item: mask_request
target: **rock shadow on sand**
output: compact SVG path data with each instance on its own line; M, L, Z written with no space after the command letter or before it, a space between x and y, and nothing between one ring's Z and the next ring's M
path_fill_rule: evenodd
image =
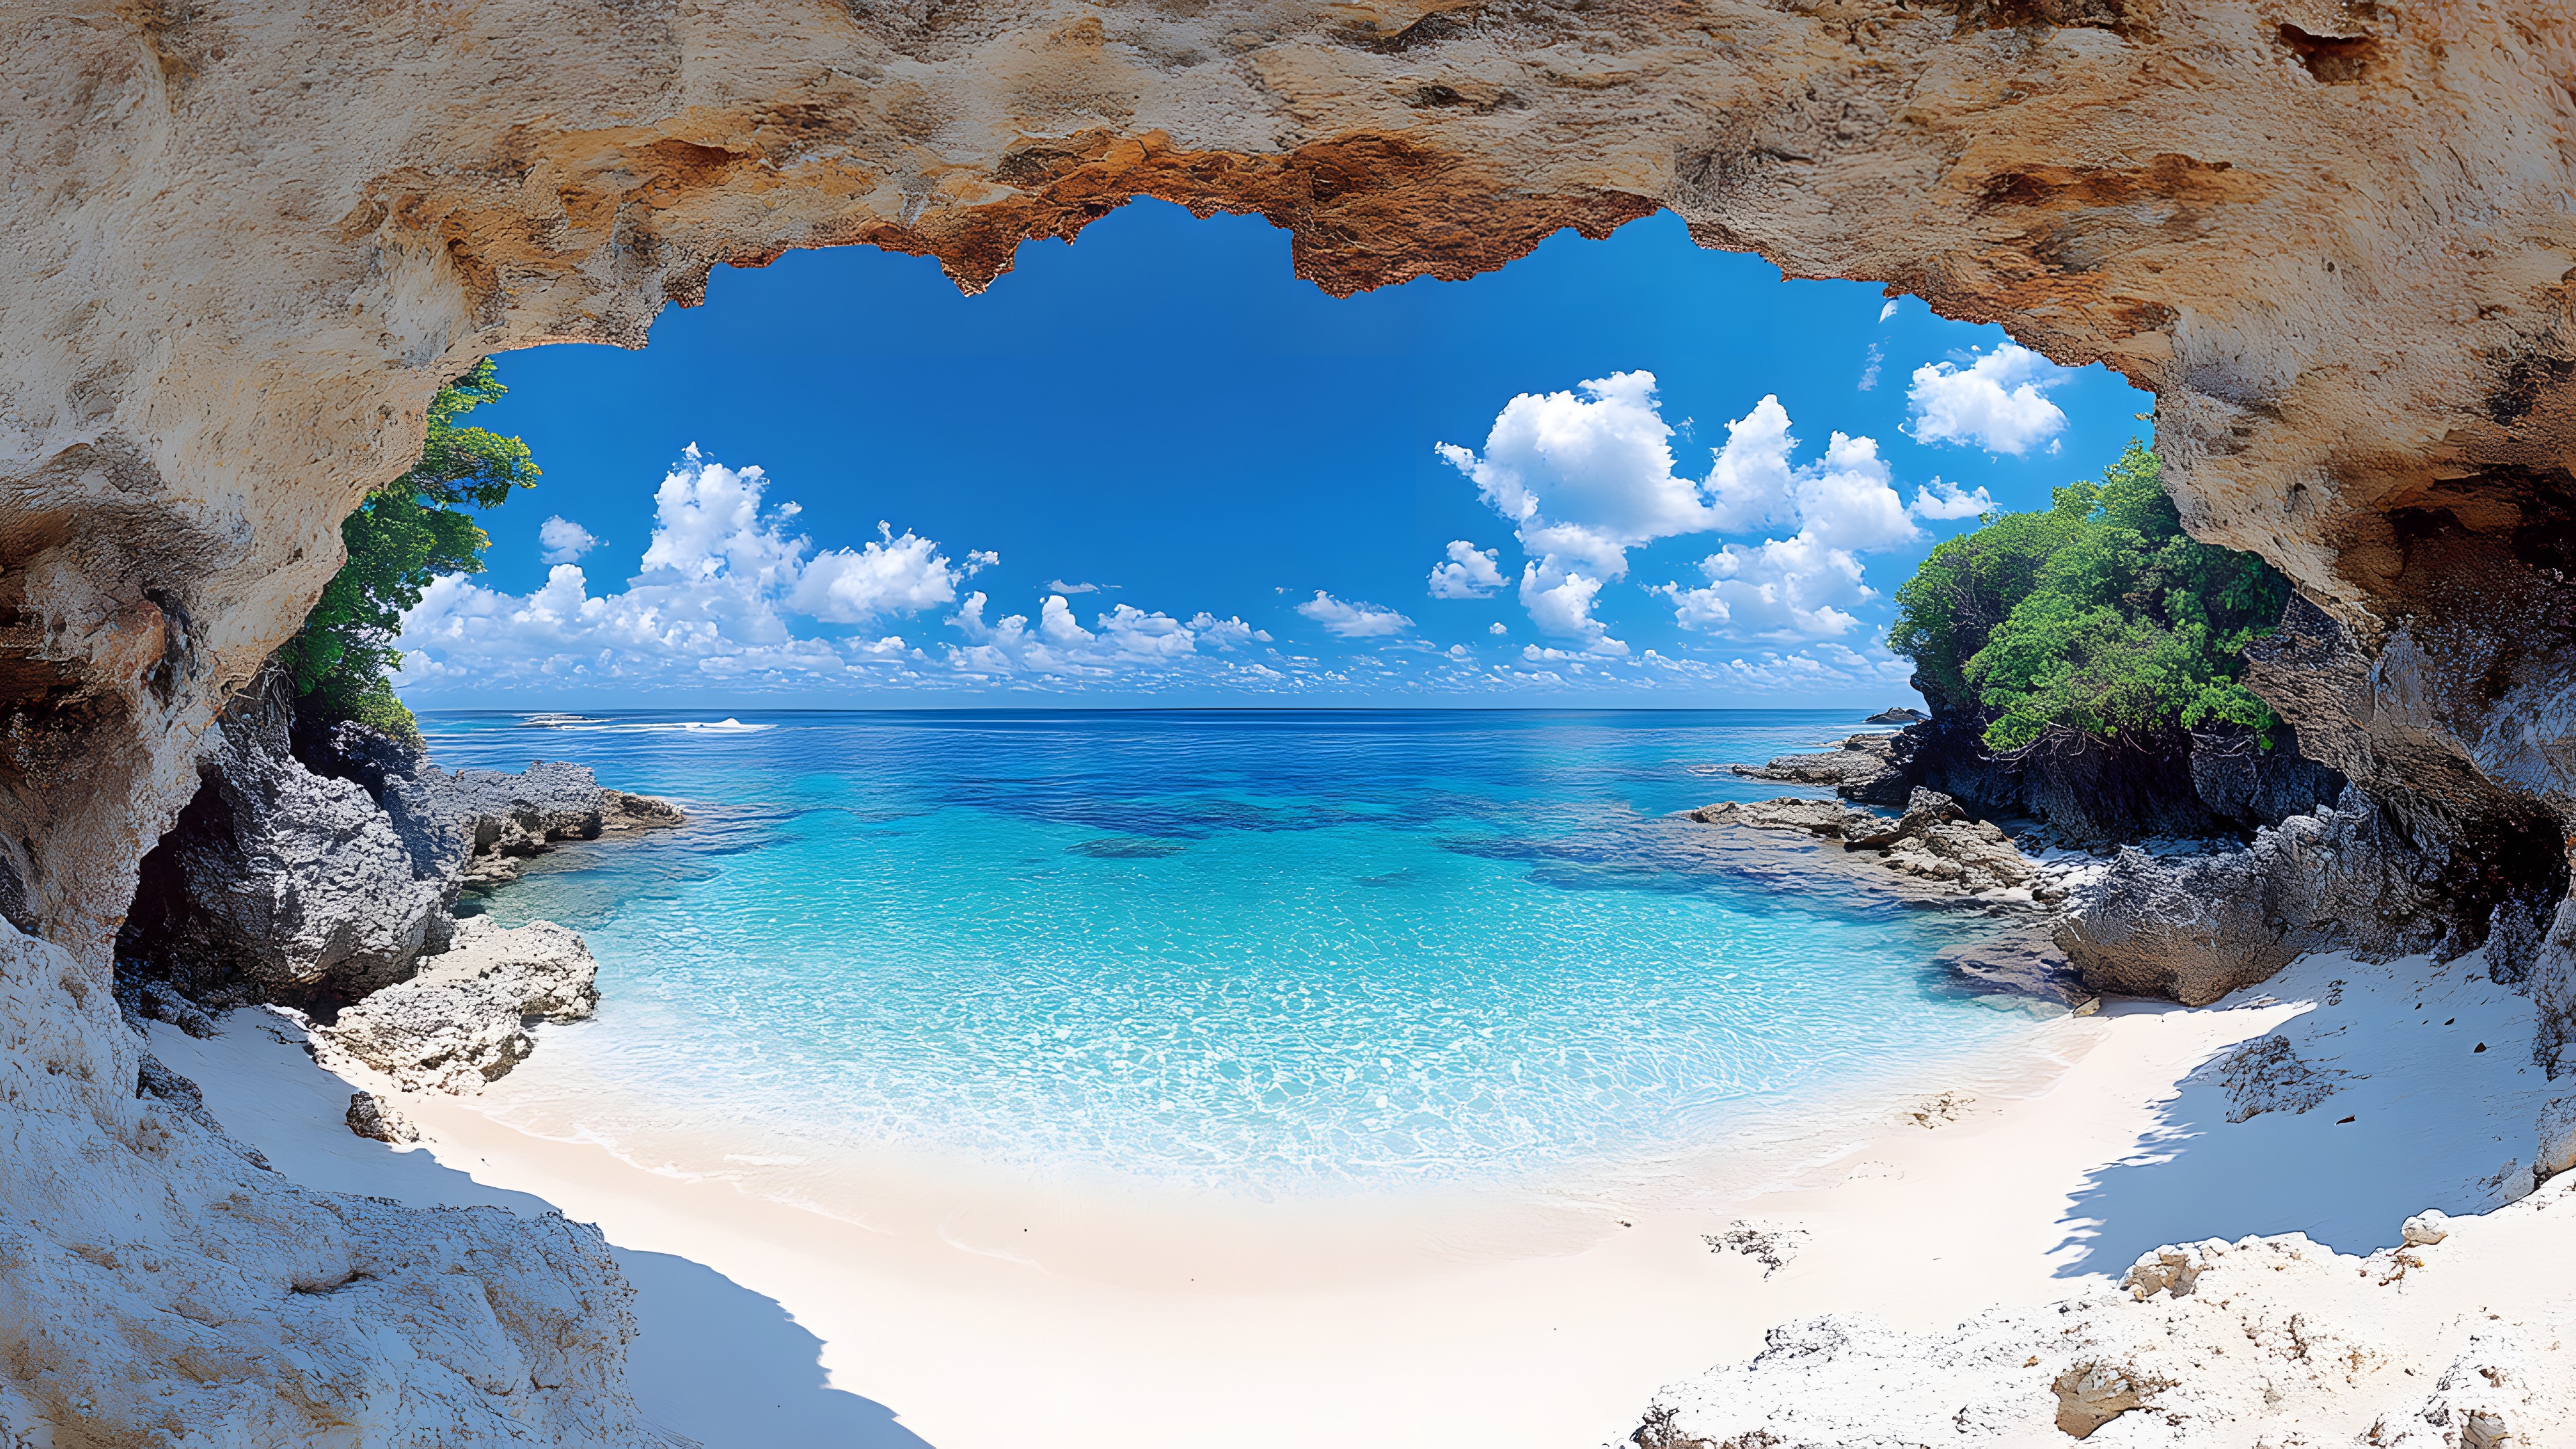
M933 1449L883 1404L830 1386L821 1363L822 1342L775 1301L689 1259L610 1244L611 1251L634 1288L638 1335L629 1348L629 1382L645 1422L669 1435L668 1445L695 1443L706 1449ZM529 1217L553 1210L533 1195L488 1187L421 1150L404 1152L351 1134L343 1121L350 1101L347 1084L315 1067L254 1008L228 1014L219 1037L198 1041L165 1024L151 1027L151 1050L171 1069L198 1082L208 1108L236 1138L261 1150L277 1168L311 1189L392 1198L412 1206L495 1206Z
M2456 1215L2486 1212L2529 1190L2535 1118L2553 1092L2531 1057L2532 1009L2529 1001L2489 979L2479 954L2444 964L2418 956L2380 965L2333 954L2303 958L2269 981L2203 1010L2246 1012L2247 1033L2179 1082L2155 1129L2082 1185L2064 1219L2058 1276L2123 1273L2139 1254L2164 1244L2299 1232L2342 1253L2363 1254L2398 1244L2405 1217L2431 1207ZM2137 1002L2112 1007L2123 1012L2174 1012L2184 1008Z

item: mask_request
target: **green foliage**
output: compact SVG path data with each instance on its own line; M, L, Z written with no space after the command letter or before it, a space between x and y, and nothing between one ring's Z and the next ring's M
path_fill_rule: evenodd
M2244 646L2273 625L2288 600L2288 583L2254 555L2202 545L2184 534L2152 453L2134 440L2098 483L2078 482L2056 490L2050 510L1987 516L1978 531L1943 542L1898 593L1899 615L1890 632L1890 648L1915 660L1927 687L1954 703L1982 706L1991 716L1984 741L1997 752L2023 748L2061 727L2101 741L2138 743L2160 732L2234 728L2268 739L2279 720L2242 682Z
M430 406L426 442L419 462L399 480L370 494L341 527L348 560L278 658L290 672L300 714L332 720L355 720L409 741L418 741L417 725L386 679L400 657L392 647L403 613L418 603L432 579L444 573L480 573L489 538L463 508L489 509L536 480L539 471L523 441L459 423L464 414L507 393L488 358L437 395Z

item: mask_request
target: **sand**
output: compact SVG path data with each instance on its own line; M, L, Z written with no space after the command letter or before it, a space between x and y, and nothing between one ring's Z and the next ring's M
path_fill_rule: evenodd
M2298 1230L2349 1253L2392 1245L2408 1212L2491 1207L2531 1153L2530 1122L2550 1089L2528 1062L2529 1004L2486 981L2477 960L2373 965L2322 955L2210 1009L2127 1003L2041 1028L2015 1065L1944 1079L1883 1103L1859 1146L1746 1200L1691 1194L1686 1159L1645 1182L1372 1209L1143 1209L1041 1183L888 1178L870 1185L890 1206L861 1224L762 1199L718 1174L635 1167L600 1145L534 1138L486 1115L508 1101L506 1079L485 1099L397 1097L425 1145L400 1151L351 1136L340 1122L350 1087L312 1064L280 1019L239 1011L210 1042L153 1026L154 1053L201 1085L216 1116L306 1185L425 1203L495 1203L600 1223L639 1290L634 1388L657 1425L710 1446L1047 1446L1596 1445L1622 1438L1657 1387L1757 1351L1766 1328L1818 1312L1869 1312L1904 1328L1935 1328L1993 1305L2045 1302L2163 1242ZM2312 1110L2227 1122L2228 1097L2205 1065L2240 1043L2278 1030L2335 1088ZM1776 1269L1724 1243L1738 1222L1790 1250Z

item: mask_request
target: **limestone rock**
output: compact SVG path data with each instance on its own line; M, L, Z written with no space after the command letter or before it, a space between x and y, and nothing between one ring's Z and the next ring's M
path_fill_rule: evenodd
M61 988L85 972L71 952L0 925L0 1012L15 1045L0 1057L0 1095L11 1127L0 1193L0 1443L287 1445L542 1444L607 1448L644 1440L624 1379L622 1346L633 1333L629 1290L596 1231L551 1215L530 1220L495 1209L422 1210L295 1187L225 1142L177 1074L147 1069L145 1046L121 1025L102 978L80 997Z
M2350 790L2336 809L2261 831L2249 848L2213 855L2163 859L2125 848L2058 934L2058 941L2092 990L2200 1005L2264 980L2305 950L2344 948L2377 960L2434 948L2446 937L2437 864L2415 849L2371 801Z
M1924 712L1905 706L1895 706L1867 717L1864 722L1870 724L1908 724L1926 721L1931 717Z
M1834 840L1844 840L1849 830L1873 831L1883 818L1835 802L1805 798L1786 797L1762 802L1727 802L1692 812L1692 818L1704 824L1745 826L1750 828L1798 831Z
M2449 1236L2450 1216L2438 1210L2427 1210L2404 1219L2401 1229L2401 1242L2405 1247L2437 1246Z
M480 917L460 922L450 951L427 959L412 980L375 992L314 1032L318 1042L405 1087L471 1094L506 1073L535 1049L527 1019L570 1021L587 1017L596 1006L596 963L578 935L546 921L504 931Z
M388 777L382 796L385 810L409 848L420 872L449 886L497 884L515 878L523 861L562 840L598 838L604 832L670 827L685 823L686 816L668 801L601 788L589 767L537 760L519 774L477 769L450 771L425 765L408 775Z
M2453 1224L2437 1269L2399 1249L2365 1259L2337 1254L2297 1235L2178 1245L2144 1255L2120 1289L2095 1287L2053 1304L1991 1310L1954 1327L1915 1335L1860 1317L1821 1317L1772 1330L1760 1355L1660 1390L1626 1439L1636 1446L1753 1446L2044 1445L2081 1437L2128 1446L2362 1444L2451 1449L2510 1432L2527 1444L2576 1422L2576 1371L2562 1345L2576 1318L2563 1295L2543 1289L2506 1299L2498 1286L2531 1272L2527 1253L2547 1253L2564 1226L2538 1217L2535 1200Z
M125 948L204 990L219 990L237 978L266 994L293 1001L325 985L358 993L402 976L434 932L444 933L444 907L438 885L416 878L410 853L367 791L350 781L315 776L292 752L289 741L291 710L282 678L272 670L226 712L201 770L203 787L145 867L143 884L125 932Z
M405 1144L418 1141L418 1130L391 1105L372 1093L362 1091L352 1094L344 1120L352 1133L361 1137L393 1144Z
M2317 1068L2297 1057L2287 1037L2275 1034L2243 1043L2206 1068L2220 1079L2230 1103L2225 1120L2238 1124L2266 1112L2303 1115L2334 1093L2341 1072Z
M1689 812L1689 818L1704 824L1802 832L1843 842L1848 849L1877 851L1885 868L1912 877L1948 884L1963 892L1976 893L2034 885L2039 874L1999 826L1966 819L1955 801L1940 793L1916 788L1907 797L1907 813L1894 819L1831 801L1792 797L1760 802L1729 802Z
M1890 755L1897 737L1883 734L1852 735L1834 750L1780 756L1759 767L1738 765L1730 767L1734 774L1748 778L1833 788L1842 798L1868 804L1901 805L1908 789L1908 776Z
M2556 1099L2545 1105L2536 1122L2538 1142L2533 1161L2533 1178L2540 1183L2576 1167L2576 1097Z

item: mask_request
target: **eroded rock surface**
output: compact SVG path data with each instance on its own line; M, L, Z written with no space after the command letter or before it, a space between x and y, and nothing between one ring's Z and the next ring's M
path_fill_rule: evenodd
M119 939L120 988L136 995L136 1010L184 1025L194 1008L173 987L212 1001L264 1000L331 1007L411 977L418 961L448 949L461 890L513 880L523 861L559 841L685 824L685 815L666 801L601 787L588 767L538 760L523 773L439 769L418 752L361 725L337 724L321 740L298 738L284 692L272 671L228 708L200 767L202 785L171 833L145 858L136 907Z
M2576 1416L2576 1303L2528 1284L2530 1253L2550 1251L2576 1201L2550 1190L2483 1218L2419 1224L2407 1245L2361 1258L2337 1254L2299 1235L2171 1246L2144 1255L2117 1288L2108 1284L2057 1304L1993 1311L1949 1330L1913 1335L1858 1317L1821 1318L1772 1330L1760 1356L1661 1390L1626 1439L1640 1449L1939 1444L2045 1444L2087 1439L2124 1445L2401 1444L2413 1449L2554 1442Z
M229 708L200 767L201 789L152 858L125 934L129 951L146 951L193 990L214 991L237 979L291 1000L326 984L356 993L401 978L421 951L444 945L451 894L417 872L414 853L367 791L352 781L315 776L290 751L291 707L273 673Z
M1740 776L1774 782L1802 784L1834 789L1839 797L1865 804L1902 805L1913 787L1908 772L1890 757L1900 738L1894 734L1856 734L1830 750L1778 756L1760 766L1734 765L1731 771Z
M589 1016L597 1004L596 962L578 935L548 921L505 930L480 917L459 922L449 951L426 958L412 979L374 992L313 1032L328 1053L341 1053L407 1089L471 1093L503 1075L534 1050L529 1021L573 1021Z
M2303 951L2340 948L2380 960L2441 947L2457 920L2442 890L2442 858L2420 848L2376 803L2350 790L2339 807L2261 831L2250 848L2200 856L2158 857L2134 848L2122 850L2076 912L2060 927L2056 938L2092 990L2201 1005L2268 978Z
M1689 818L1701 824L1799 832L1841 842L1848 851L1872 853L1886 869L1974 894L2034 886L2054 899L2055 893L2009 837L1993 823L1968 819L1953 799L1937 792L1917 789L1911 793L1902 816L1892 817L1830 801L1792 797L1760 802L1727 802L1689 812Z
M224 1139L184 1080L153 1063L99 978L73 953L0 924L0 1095L9 1119L0 1170L0 1442L75 1444L637 1444L641 1438L622 1372L631 1294L595 1230L552 1216L524 1219L496 1209L421 1210L294 1187Z

